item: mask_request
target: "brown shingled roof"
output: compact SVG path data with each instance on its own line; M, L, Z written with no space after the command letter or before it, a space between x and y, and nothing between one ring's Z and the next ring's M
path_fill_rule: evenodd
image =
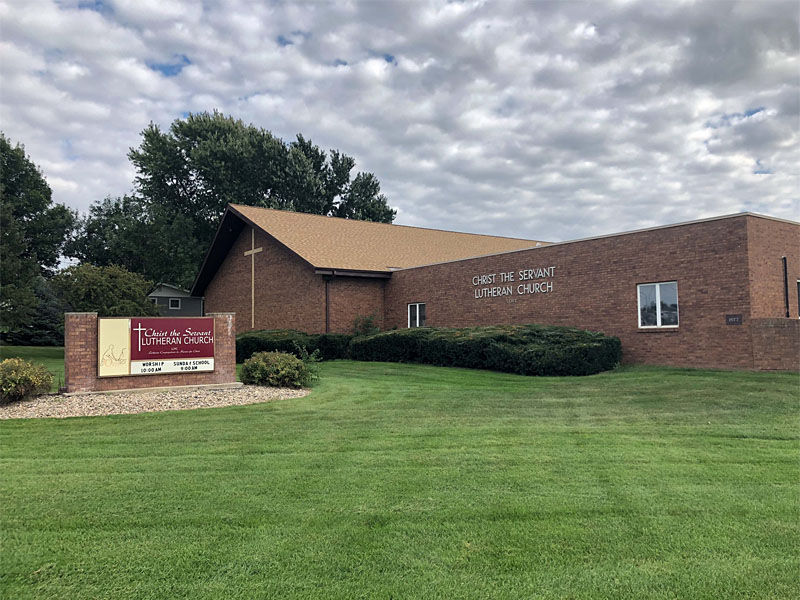
M398 269L535 247L538 241L369 222L231 204L230 209L267 233L318 269L388 272Z

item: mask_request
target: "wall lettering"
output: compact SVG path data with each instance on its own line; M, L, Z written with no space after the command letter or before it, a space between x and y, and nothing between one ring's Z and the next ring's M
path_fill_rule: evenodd
M471 281L474 289L474 295L476 299L507 296L549 293L553 292L553 279L555 272L555 266L536 268L478 274L473 276Z

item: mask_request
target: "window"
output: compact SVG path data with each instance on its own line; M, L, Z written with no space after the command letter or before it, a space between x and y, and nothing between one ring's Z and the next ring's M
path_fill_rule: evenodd
M151 302L155 305L157 305L157 298L153 297L149 299L151 300Z
M174 309L179 310L181 307L181 299L179 298L170 298L169 301L169 309Z
M426 305L423 303L413 303L408 305L408 328L424 327L426 320Z
M642 284L638 285L639 328L648 328L677 327L679 323L677 282L667 282L663 283Z

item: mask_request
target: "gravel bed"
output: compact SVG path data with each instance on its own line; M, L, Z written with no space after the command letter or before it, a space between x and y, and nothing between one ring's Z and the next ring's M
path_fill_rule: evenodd
M61 418L83 416L95 416L218 407L259 403L283 399L303 397L308 394L309 390L250 386L242 386L237 388L219 389L187 389L153 392L141 391L68 396L51 394L37 397L22 402L0 405L0 419L39 418Z

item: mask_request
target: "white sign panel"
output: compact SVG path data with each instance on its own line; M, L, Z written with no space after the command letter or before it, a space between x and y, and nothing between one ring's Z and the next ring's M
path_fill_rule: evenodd
M214 358L201 358L199 359L183 359L161 360L130 361L131 374L149 374L170 373L193 372L205 372L214 370Z

